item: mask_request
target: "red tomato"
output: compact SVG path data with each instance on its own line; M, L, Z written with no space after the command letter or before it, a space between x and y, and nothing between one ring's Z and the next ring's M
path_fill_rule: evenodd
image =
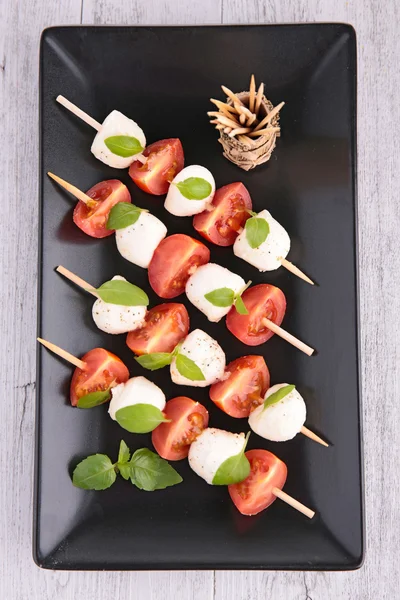
M245 454L250 463L251 468L250 475L243 481L237 484L233 484L228 486L229 493L233 502L239 511L244 515L255 515L262 511L272 504L276 498L272 491L274 487L282 489L286 481L287 475L287 468L284 462L269 451L260 449L256 450L249 450Z
M262 320L267 318L280 326L283 320L286 308L286 300L284 294L279 288L269 284L260 284L249 288L243 293L242 298L245 305L248 311L248 315L240 315L233 306L226 318L226 324L228 329L242 342L250 346L254 346L259 345L265 342L273 336L273 332L263 325Z
M89 189L86 194L93 199L93 205L89 206L80 200L74 209L73 218L74 223L83 231L88 235L95 238L103 238L111 235L115 232L106 228L106 225L111 208L116 204L120 202L131 203L131 196L126 186L121 181L113 179L101 182Z
M117 384L125 382L129 379L129 371L123 362L115 355L102 348L96 348L91 350L81 358L86 364L86 369L76 368L73 374L70 387L70 400L72 405L76 406L79 398L93 392L103 391L109 388L114 381Z
M193 225L197 232L206 239L220 246L228 246L233 245L238 235L238 230L243 227L245 222L251 215L247 211L252 209L252 203L250 195L245 186L240 182L229 184L218 189L215 194L212 203L214 210L203 212L194 216Z
M199 266L209 262L210 256L210 251L204 244L184 234L174 234L161 241L154 253L148 268L148 275L150 284L155 293L164 298L174 298L184 292L186 283L189 277L195 270Z
M209 416L206 408L201 404L187 397L182 396L169 400L166 404L164 411L166 418L172 420L168 423L161 423L152 433L152 442L154 447L160 456L167 460L180 460L188 456L190 445L197 437L208 425Z
M236 418L244 418L249 416L251 411L263 401L263 398L270 384L270 378L269 371L263 357L254 355L239 357L228 364L225 370L225 375L229 375L227 378L212 385L209 390L210 399L222 410L229 415Z
M179 303L166 303L154 307L147 312L145 319L145 324L140 328L128 333L126 342L129 348L137 355L149 354L156 352L172 352L178 343L187 336L189 329L189 315L184 305Z
M133 162L129 169L129 175L137 186L146 192L155 195L162 195L167 193L171 180L183 169L184 163L184 155L182 145L179 139L175 138L171 138L158 141L150 145L144 150L143 155L149 158L144 165L139 161Z

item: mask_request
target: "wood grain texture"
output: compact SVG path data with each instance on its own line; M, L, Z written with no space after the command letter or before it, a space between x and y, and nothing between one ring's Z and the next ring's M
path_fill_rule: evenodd
M282 600L368 600L397 598L400 579L398 486L400 413L399 348L399 283L400 261L398 246L400 167L400 106L398 102L400 41L397 31L400 7L396 0L375 1L315 0L207 0L195 3L191 0L82 0L45 1L35 0L0 0L2 19L0 25L0 125L4 136L1 168L3 221L7 224L2 231L0 344L3 362L0 380L1 403L0 470L2 478L0 489L0 598L6 600L107 600L114 599L169 600ZM40 32L45 26L80 22L82 17L84 23L155 24L244 23L317 21L344 21L354 24L358 37L359 69L359 109L358 114L360 267L367 535L367 554L363 569L353 573L203 572L169 573L71 573L40 571L31 559L32 467L34 423L36 298L37 180L37 98L38 48Z

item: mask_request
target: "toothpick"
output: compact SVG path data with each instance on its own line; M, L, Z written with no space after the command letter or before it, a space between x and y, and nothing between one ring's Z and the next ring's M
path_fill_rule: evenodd
M56 97L56 101L62 105L89 125L95 129L99 132L103 126L101 124L74 104L61 95Z
M314 353L314 349L303 342L274 323L274 322L267 318L262 319L262 324L268 328L274 333L280 336L286 341L296 347L303 352L309 356L310 356Z
M78 188L69 183L61 178L50 172L47 172L47 175L55 181L62 187L78 199L83 202L90 207L96 206L97 202Z
M256 126L255 131L256 131L263 128L266 124L270 122L276 114L278 114L280 110L281 110L285 103L281 101L281 103L271 110L261 122Z
M226 116L230 116L231 113L235 113L236 111L234 107L233 106L218 100L211 98L210 101L218 107L220 111L226 113Z
M240 128L232 129L232 130L229 134L229 136L233 138L234 137L239 134L244 134L249 132L250 130L251 132L251 128L247 127L242 127L244 128Z
M238 127L239 123L236 121L223 116L218 116L217 118L220 123L224 125L229 127L234 128Z
M244 125L246 121L246 116L244 114L240 114L239 118L240 124Z
M257 137L263 135L271 134L275 132L279 132L281 128L277 127L268 127L261 130L257 130L256 132L255 128L250 135L252 136L250 137Z
M247 146L251 145L252 141L248 136L244 135L238 135L238 138L242 143L247 145Z
M303 280L312 285L314 285L314 282L306 275L302 272L299 268L289 261L283 258L279 258L280 261L283 267Z
M224 128L224 133L229 134L231 133L232 129L232 128L228 126Z
M237 95L233 93L230 89L223 85L222 84L221 88L224 92L232 101L232 102L236 102L240 104L241 105L243 104L241 100L239 99Z
M97 298L99 297L95 288L84 280L67 269L62 266L57 266L56 271L58 272L77 285Z
M309 518L314 518L315 512L286 493L282 490L276 487L272 488L272 493L279 498Z
M330 445L305 426L302 426L301 430L300 431L302 434L306 436L310 439L326 447L330 447L328 446Z
M258 90L256 99L254 111L253 111L257 116L259 111L264 93L264 83L261 83Z
M218 130L223 130L224 128L225 127L221 124L218 124L214 127Z
M66 360L75 366L83 370L87 369L86 368L86 363L59 347L54 344L43 339L38 337L37 341L57 355Z
M256 86L254 74L252 74L250 82L249 97L249 108L252 113L254 110L255 96L255 92Z

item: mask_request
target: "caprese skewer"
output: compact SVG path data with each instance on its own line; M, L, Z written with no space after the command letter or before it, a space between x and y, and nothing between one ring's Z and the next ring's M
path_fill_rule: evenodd
M176 216L191 216L202 212L209 209L215 192L215 181L213 176L209 170L202 166L196 165L192 165L186 167L177 174L171 181L165 201L164 206L167 211Z

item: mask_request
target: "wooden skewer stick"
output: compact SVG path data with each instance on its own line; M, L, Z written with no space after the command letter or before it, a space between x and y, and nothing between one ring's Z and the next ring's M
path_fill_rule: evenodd
M257 116L259 111L264 93L264 83L261 83L258 90L256 99L254 111L253 111Z
M62 105L82 120L92 127L98 131L101 131L102 125L97 121L78 107L74 104L61 95L56 97L56 101Z
M286 493L282 490L276 487L272 489L273 494L297 510L302 513L306 516L311 519L315 516L315 512Z
M55 181L62 187L78 199L86 204L87 206L92 207L96 205L97 201L93 199L73 185L69 183L61 178L50 172L46 174Z
M326 447L330 447L328 446L330 445L305 426L302 426L300 432L307 437L312 440Z
M255 128L251 134L251 137L257 137L263 135L272 134L272 133L280 131L280 128L278 127L268 127L261 130L257 130L257 132Z
M239 134L243 134L247 133L251 131L251 128L247 127L244 127L240 128L232 129L232 130L229 134L230 137L234 137Z
M77 285L97 298L99 297L95 288L84 280L67 269L60 265L61 266L57 266L56 271L58 272Z
M223 85L222 84L221 88L226 95L233 101L231 102L236 102L240 104L241 105L243 104L241 100L239 99L237 95L233 93L230 89Z
M312 285L314 285L314 282L306 275L302 272L299 268L289 261L283 258L279 258L280 261L283 267L303 280Z
M249 108L252 113L254 110L255 96L255 92L256 86L254 74L252 74L250 82L249 97Z
M264 325L274 333L280 336L286 341L296 347L303 352L309 356L310 356L314 353L314 349L283 329L268 318L264 318L261 323Z
M222 116L218 116L217 118L220 123L232 128L235 128L239 126L239 122L229 118Z
M38 337L37 341L57 355L66 360L75 366L83 370L86 369L86 363L59 347L54 344L43 339Z
M225 111L229 113L235 113L236 111L237 110L233 106L219 100L218 100L211 98L210 101L218 107L221 111Z
M247 118L247 123L246 121L247 126L249 126L253 124L256 120L256 116L257 115L253 114L251 116Z
M213 111L206 113L210 116L214 116L219 121L228 126L228 122L232 127L232 125L239 126L238 115L233 115L233 114L228 117L219 112ZM213 121L210 122L214 122L214 119Z
M276 114L278 114L280 110L281 110L285 103L283 101L279 104L269 112L263 120L259 123L255 129L255 131L256 131L263 128L266 124L270 122Z

